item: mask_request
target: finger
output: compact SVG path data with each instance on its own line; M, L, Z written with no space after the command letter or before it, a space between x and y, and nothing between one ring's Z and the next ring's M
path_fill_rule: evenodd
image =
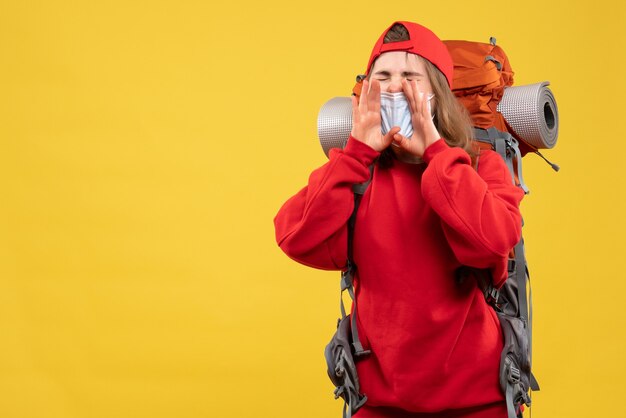
M394 135L394 140L391 144L405 151L409 154L417 157L421 157L422 153L420 145L416 140L412 140L403 136L402 134L398 133Z
M422 95L422 115L425 117L430 117L430 115L428 109L428 94L425 92L423 92Z
M400 148L405 148L408 141L408 139L398 132L393 135L393 140L392 145L397 147Z
M352 109L352 120L353 126L358 120L358 103L357 98L354 94L352 97L351 95Z
M420 118L422 115L423 108L422 103L423 105L422 100L423 95L421 91L417 91L419 92L416 92L416 99L415 103L416 105L416 113Z
M428 112L428 117L432 119L432 118L436 117L434 116L433 107L433 100L435 96L435 95L431 93L432 94L427 95L426 98L426 108Z
M385 145L385 148L394 142L394 136L399 133L401 128L396 126L393 126L387 133L383 138L383 141Z
M367 97L369 93L370 87L368 80L364 80L360 98L359 107L359 111L362 113L367 112Z
M417 98L418 90L416 81L412 80L413 81L407 81L407 84L409 84L411 92L411 104L413 107L415 115L417 113L419 108L417 105Z
M419 90L417 85L417 81L413 80L414 81L411 81L412 86L414 95L414 105L416 110L415 115L421 118L422 114L422 94Z
M408 102L411 114L412 115L416 112L416 108L415 108L413 95L414 95L413 89L410 83L405 79L402 80L402 85L403 89L407 102Z
M380 82L374 78L371 83L370 91L368 95L368 110L380 113Z
M430 113L429 106L428 93L424 92L423 94L422 92L422 115L424 118L431 119L431 115Z

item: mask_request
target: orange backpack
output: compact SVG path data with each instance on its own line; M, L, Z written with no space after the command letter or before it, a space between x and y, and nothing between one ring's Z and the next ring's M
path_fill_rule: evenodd
M495 44L495 39L491 37L491 43L487 44L476 42L452 40L444 41L453 59L454 65L453 92L459 101L470 113L474 126L485 129L494 127L501 131L508 131L507 126L503 116L497 110L497 106L502 98L505 88L512 85L514 73L507 57L503 50Z
M522 157L529 152L535 153L545 160L544 156L538 151L538 147L524 140L509 124L498 110L498 106L503 98L505 88L512 86L514 82L514 74L507 56L503 49L496 45L496 38L490 37L490 43L484 43L459 40L452 40L444 41L454 62L453 92L459 101L468 111L475 128L486 130L494 128L502 132L507 132L517 140ZM546 160L557 172L559 167ZM484 144L478 144L482 148L489 148Z

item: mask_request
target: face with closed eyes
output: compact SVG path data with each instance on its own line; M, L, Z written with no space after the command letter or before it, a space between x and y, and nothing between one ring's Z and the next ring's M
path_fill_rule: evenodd
M416 83L417 91L431 95L432 93L432 86L425 67L425 59L417 55L403 51L390 51L382 54L375 60L369 73L369 81L376 80L380 83L381 92L396 93L403 92L402 80ZM392 146L391 148L398 159L407 162L419 162L422 160L411 155L397 147ZM436 107L436 102L433 100L432 104Z
M432 94L432 89L430 81L427 75L424 63L423 58L415 54L409 53L402 51L390 51L382 54L378 57L372 66L369 75L370 80L378 80L381 85L381 91L391 93L402 92L402 80L416 81L418 86L418 90L428 94Z

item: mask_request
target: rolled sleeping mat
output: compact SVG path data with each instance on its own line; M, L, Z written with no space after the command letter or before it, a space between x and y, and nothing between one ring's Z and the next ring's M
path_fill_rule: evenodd
M546 80L544 82L521 86L514 86L506 88L497 109L504 117L507 123L520 138L529 144L539 149L554 148L558 135L558 111L556 102L551 90L547 87L550 83Z
M530 85L510 87L505 89L503 97L497 108L503 115L506 121L520 138L539 149L555 147L558 134L558 112L556 102L552 93L548 87L549 81ZM344 148L352 128L352 106L351 97L336 97L331 99L322 106L318 115L318 134L321 146L327 157L331 148Z
M327 157L331 148L344 148L346 144L352 128L352 102L351 97L336 97L331 99L323 105L318 114L318 134L321 145L324 152Z

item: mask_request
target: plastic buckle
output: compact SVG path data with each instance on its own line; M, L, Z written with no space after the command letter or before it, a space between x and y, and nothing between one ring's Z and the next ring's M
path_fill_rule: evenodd
M359 350L354 347L354 345L353 344L353 348L355 348L354 355L357 357L367 356L367 355L371 354L371 350L367 350L363 349Z
M500 291L492 286L488 286L490 287L485 291L485 298L488 304L492 304L494 305L497 303L499 296Z
M353 283L352 276L353 278L353 268L351 264L348 264L347 269L341 273L341 290L342 292L347 289L351 287Z
M521 374L520 369L519 369L512 364L511 363L509 370L508 378L509 382L514 383L518 383L520 382Z
M507 269L509 273L513 273L515 271L516 267L516 260L514 259L509 259L508 262Z

